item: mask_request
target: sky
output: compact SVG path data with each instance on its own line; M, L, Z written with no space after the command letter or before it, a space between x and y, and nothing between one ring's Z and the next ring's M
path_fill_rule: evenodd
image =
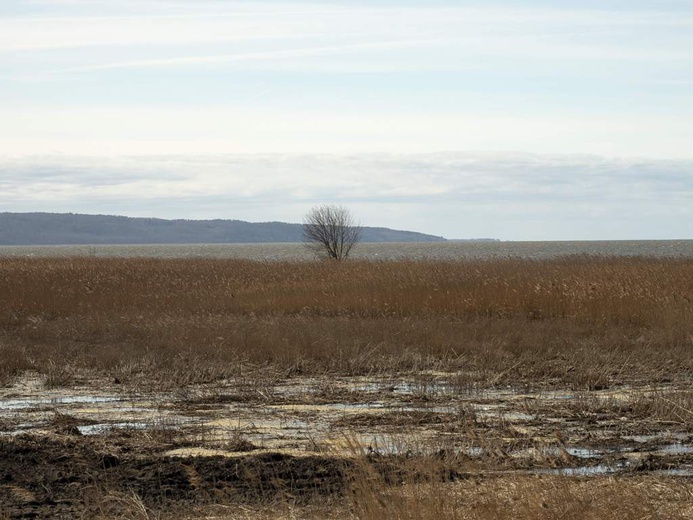
M368 1L96 0L1 0L0 5L0 212L46 211L172 218L299 222L314 204L345 204L363 225L413 230L453 238L489 237L507 240L693 239L693 2L686 0L514 1L372 0Z

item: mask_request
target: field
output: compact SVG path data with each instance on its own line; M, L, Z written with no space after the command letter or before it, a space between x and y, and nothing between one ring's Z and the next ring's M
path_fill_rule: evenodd
M310 262L249 260L57 257L0 258L0 518L301 518L618 519L692 518L693 506L693 258L617 257L579 255L545 259Z

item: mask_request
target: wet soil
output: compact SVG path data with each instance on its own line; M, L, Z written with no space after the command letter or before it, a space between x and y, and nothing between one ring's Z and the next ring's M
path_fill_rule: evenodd
M686 380L655 388L643 383L597 390L489 388L456 386L455 374L433 373L389 378L261 378L193 386L168 393L140 392L94 378L72 388L48 388L31 373L0 391L0 514L10 518L60 518L116 516L135 501L154 511L174 510L187 504L269 502L279 498L299 503L344 493L363 461L389 483L422 478L449 480L471 477L482 478L514 473L561 474L573 477L649 473L678 478L693 477L693 421L683 412L662 416L661 406L691 392Z
M217 456L211 457L169 457L158 454L148 454L143 448L146 442L134 445L130 442L108 443L77 437L65 438L29 435L22 435L0 442L0 498L3 513L11 518L36 518L89 516L103 514L107 508L114 514L109 498L135 494L146 507L162 510L187 503L196 504L235 501L273 500L279 495L289 495L299 501L316 494L332 494L342 491L347 463L345 459L325 457L294 457L279 453L266 453L233 458Z

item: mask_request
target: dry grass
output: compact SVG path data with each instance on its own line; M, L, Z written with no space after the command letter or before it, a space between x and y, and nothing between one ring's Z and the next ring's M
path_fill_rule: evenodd
M436 399L431 371L453 372L445 391L462 393L494 385L562 387L591 390L629 383L643 392L603 399L598 391L560 405L566 417L626 416L644 423L655 420L688 431L693 426L693 396L690 386L693 363L693 259L611 258L581 256L539 261L514 259L485 261L317 262L270 263L235 260L181 260L94 258L0 259L0 385L7 385L26 370L39 371L49 386L72 386L93 375L107 376L125 386L180 387L234 377L239 394L224 394L230 399L271 398L274 384L291 375L416 375L420 384L411 399ZM504 473L502 464L474 468L474 460L452 460L445 450L391 459L355 446L348 466L338 466L339 493L320 488L316 501L297 501L294 489L262 495L253 500L205 505L202 517L233 518L455 519L484 520L500 518L554 520L692 518L693 486L690 479L634 474L586 479ZM384 426L402 428L418 422L433 424L449 419L457 434L492 452L510 430L478 423L473 410L461 409L453 420L434 412L388 414L377 418ZM164 518L166 514L135 493L118 489L98 498L96 512L103 518ZM172 445L170 427L145 433ZM75 418L56 414L53 426L69 430ZM357 415L349 418L349 426L374 423L374 418ZM325 399L344 397L328 385L316 396ZM275 481L266 481L259 489L274 489ZM326 459L315 459L321 473ZM184 509L171 517L182 518L188 511ZM300 474L313 477L313 467ZM201 468L214 468L198 459Z
M256 366L272 366L283 374L310 373L370 374L378 372L412 372L427 369L460 371L460 386L479 380L489 383L530 381L593 388L635 379L662 380L691 374L693 364L693 260L669 259L579 257L537 261L516 259L482 261L269 263L235 260L193 260L62 258L0 260L0 383L6 384L22 370L35 369L47 376L49 384L69 385L82 370L97 370L127 383L164 382L173 385L212 381L244 373Z
M343 468L347 486L344 492L307 501L296 500L295 494L289 488L283 497L240 504L206 505L197 509L197 513L180 511L169 517L200 520L204 518L261 520L266 519L317 519L330 518L344 520L438 520L442 519L461 520L681 520L693 517L693 481L689 478L675 478L652 475L633 475L614 477L593 477L577 478L564 476L492 473L470 475L456 471L461 461L442 457L400 457L393 459L365 454L358 444L353 444L353 459Z
M190 515L191 519L209 518L258 520L263 519L317 519L330 518L344 520L537 520L688 520L693 514L693 484L688 480L676 480L653 477L571 479L564 477L545 477L521 476L490 478L482 480L467 480L451 483L411 483L396 487L385 486L375 475L357 480L345 504L331 504L329 509L319 506L297 507L285 503L264 507L229 507L209 508L204 516Z
M396 519L419 520L447 519L464 520L514 519L519 520L626 520L685 519L693 516L693 485L688 481L675 481L651 478L614 479L610 478L577 480L563 477L504 477L479 481L448 484L412 484L396 489L379 486L372 481L361 481L353 498L354 519L363 520Z

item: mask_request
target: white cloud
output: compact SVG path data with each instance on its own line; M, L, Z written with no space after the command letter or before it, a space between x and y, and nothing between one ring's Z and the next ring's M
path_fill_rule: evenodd
M0 157L0 211L46 211L118 214L172 218L233 218L254 221L280 220L298 222L310 206L328 201L349 205L366 225L415 230L452 237L488 236L514 240L569 239L693 238L688 223L693 216L693 161L611 159L598 156L489 153L385 154L337 154L175 155L123 157L46 156Z
M293 49L280 49L272 51L200 56L193 56L114 62L49 71L48 74L84 72L113 69L164 67L183 65L233 63L251 61L264 61L285 60L289 58L319 57L340 55L375 50L408 48L429 45L442 45L451 42L440 39L425 39L413 40L377 41L343 45L323 46Z
M45 107L21 108L0 107L0 154L66 153L80 155L110 155L180 153L282 153L435 152L443 150L529 150L539 153L590 153L611 156L644 156L663 158L690 158L690 138L693 134L693 120L685 114L678 116L600 114L582 114L566 110L548 117L524 113L481 113L353 113L318 111L285 111L243 107L242 101L238 107L65 108Z
M10 17L0 21L0 50L11 51L117 45L172 45L247 41L270 38L282 39L310 36L329 44L346 37L351 44L371 40L435 38L458 38L469 42L498 40L504 50L515 53L556 52L555 45L581 48L578 37L594 35L617 36L624 31L632 31L635 36L693 26L693 16L652 12L648 13L568 10L564 9L527 9L451 7L410 7L368 8L351 6L326 8L322 5L291 2L280 4L260 2L256 4L196 2L181 15L174 6L182 4L161 2L153 15L143 14L139 8L133 16L106 16ZM616 45L617 52L634 58L644 51L656 54L650 41L628 52L630 45ZM541 45L541 39L551 39L549 45ZM515 43L511 48L503 43ZM628 43L639 43L637 38Z

